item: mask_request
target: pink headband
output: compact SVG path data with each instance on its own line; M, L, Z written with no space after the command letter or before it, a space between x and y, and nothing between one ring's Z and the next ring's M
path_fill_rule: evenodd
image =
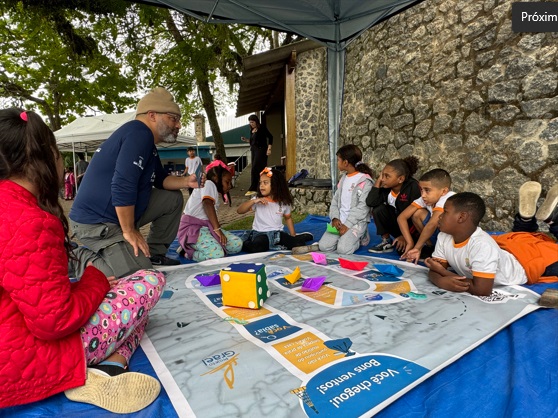
M216 166L220 166L224 168L228 171L230 172L230 168L220 160L215 160L206 166L206 173L212 168Z
M23 121L27 122L28 120L28 116L26 112L24 111L20 113L20 117Z

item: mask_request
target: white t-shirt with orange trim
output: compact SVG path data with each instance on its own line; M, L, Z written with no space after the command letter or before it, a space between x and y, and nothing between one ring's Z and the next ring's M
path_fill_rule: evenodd
M418 208L426 208L430 213L432 216L433 211L443 211L444 206L447 199L453 195L457 194L456 193L452 191L448 191L444 196L440 197L440 199L436 203L434 207L427 205L426 204L422 198L423 197L420 197L414 201L413 201L412 205Z
M291 209L290 205L286 205L276 202L275 202L268 198L265 199L269 202L265 205L260 203L255 204L251 208L255 213L252 229L259 232L281 231L285 228L282 222L283 218L291 218Z
M510 285L523 284L527 282L525 270L514 256L510 253L501 249L493 238L479 227L464 243L455 244L452 236L443 232L439 233L434 252L432 257L447 261L450 266L459 274L470 279L474 276L482 278L493 279L495 284L502 285Z
M216 185L210 180L206 180L204 187L194 189L192 193L188 199L185 207L183 213L196 218L204 220L209 220L204 210L202 203L204 199L210 199L214 202L216 212L219 206L219 194Z
M347 174L343 182L341 193L341 200L340 198L341 205L339 209L340 215L339 214L341 223L345 223L349 215L350 210L351 206L352 196L353 191L357 184L358 184L362 181L362 177L366 174L356 171L351 174Z
M394 193L391 189L389 195L388 193L387 201L388 205L394 207L395 209L395 203L399 193Z

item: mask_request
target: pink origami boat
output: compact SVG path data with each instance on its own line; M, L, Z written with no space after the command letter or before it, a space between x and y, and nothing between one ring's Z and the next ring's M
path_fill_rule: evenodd
M314 263L323 265L327 265L327 261L326 256L325 254L315 252L311 252L312 260L313 258Z

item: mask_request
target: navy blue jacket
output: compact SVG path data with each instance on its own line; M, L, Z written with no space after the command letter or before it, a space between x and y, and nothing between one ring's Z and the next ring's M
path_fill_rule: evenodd
M153 186L162 189L163 182L167 175L163 168L156 148L151 130L142 121L134 120L123 125L118 129L96 150L81 184L69 215L73 221L86 224L109 223L119 223L115 206L135 206L135 222L137 222L146 210Z

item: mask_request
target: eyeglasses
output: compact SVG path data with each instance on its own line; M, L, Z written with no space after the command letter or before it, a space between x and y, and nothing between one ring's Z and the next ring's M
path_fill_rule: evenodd
M159 114L163 114L169 116L170 119L175 123L180 122L180 115L172 114L174 113L162 112L155 112L153 113Z

